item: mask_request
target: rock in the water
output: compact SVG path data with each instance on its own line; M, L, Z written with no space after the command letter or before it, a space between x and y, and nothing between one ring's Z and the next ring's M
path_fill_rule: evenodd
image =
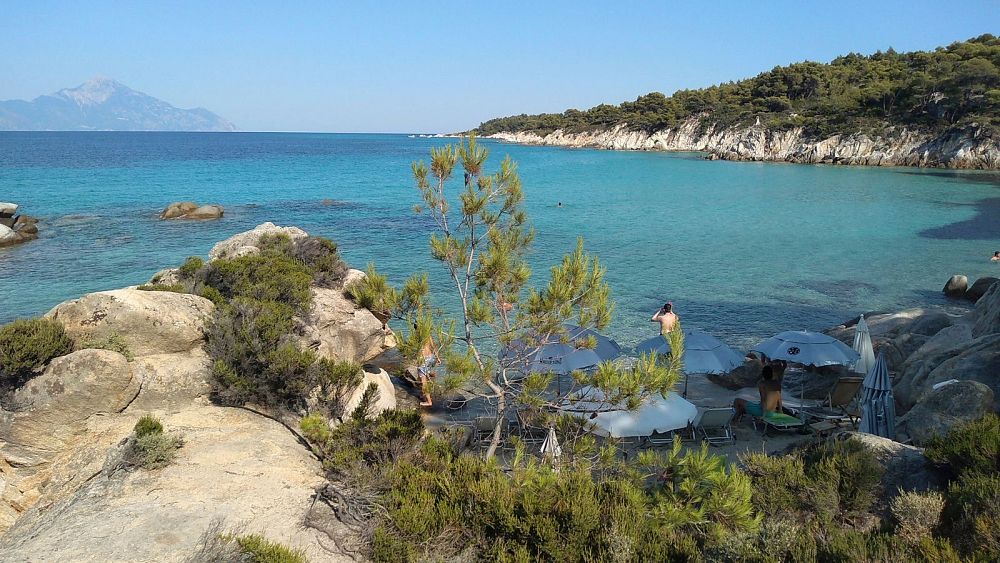
M915 491L923 492L930 490L943 489L945 482L944 477L935 471L926 458L922 449L875 435L855 432L849 432L838 435L838 438L862 443L875 455L876 459L885 471L881 482L884 490L891 499L901 489L906 492Z
M33 223L26 223L17 228L16 232L21 235L37 235L39 231L37 225Z
M0 216L12 216L16 212L18 208L18 204L6 202L0 202Z
M919 348L908 357L899 370L899 377L894 386L894 395L904 409L910 408L933 383L928 383L930 374L945 361L962 353L973 339L970 327L966 324L958 324L942 330L937 334L929 339Z
M360 307L344 296L342 290L313 287L310 311L306 318L300 321L300 341L303 347L314 351L321 356L336 360L351 360L363 363L375 357L385 349L395 345L395 341L391 333L384 332L380 321L368 310Z
M216 219L221 218L224 214L224 208L219 205L205 205L199 207L184 215L182 218L187 219Z
M262 236L282 233L287 235L293 241L309 236L306 232L296 227L280 227L270 222L266 222L249 231L242 232L215 244L209 253L210 259L214 260L235 257L259 252L257 245Z
M397 408L395 388L388 373L382 369L374 368L374 366L366 366L362 383L355 389L347 399L344 410L345 416L350 415L358 405L367 387L373 383L377 386L379 393L379 399L373 406L371 410L372 416L376 416L384 411Z
M186 201L182 202L176 202L169 205L161 212L160 219L170 219L184 216L198 208L198 206L195 202Z
M1000 333L1000 284L995 284L980 298L971 314L971 320L974 324L972 331L973 336L977 337L989 334Z
M14 226L33 224L36 224L40 221L36 218L28 215L23 214L18 216L14 222Z
M953 275L946 283L942 291L949 297L964 297L965 294L968 288L968 278L963 275Z
M214 519L223 519L226 526L242 526L246 533L259 533L274 541L305 550L310 561L351 561L350 557L340 554L330 537L304 524L316 489L324 483L321 465L290 431L277 422L245 410L204 405L160 417L167 431L177 431L185 441L173 462L163 469L109 472L97 466L98 472L84 482L77 492L45 490L42 497L0 540L0 551L5 562L53 561L138 561L181 562L194 555L199 540ZM100 421L92 441L112 444L129 434L139 414Z
M18 233L6 225L0 224L0 247L9 246L23 242L25 241Z
M918 445L926 443L932 436L944 436L956 426L977 419L994 410L994 391L982 383L974 381L959 381L931 391L905 415L898 420L896 431L907 435Z
M965 293L965 298L975 303L995 284L1000 280L1000 278L992 277L981 277L974 282Z
M77 343L85 344L89 341L102 341L114 336L124 339L132 355L139 356L187 351L201 345L204 339L204 327L214 308L210 300L194 295L160 291L144 291L132 288L122 289L88 294L79 299L68 301L56 306L46 316L60 322L65 328L68 335Z
M30 380L14 393L12 403L16 408L15 412L0 411L0 455L13 465L21 467L34 466L47 461L70 440L86 431L86 420L97 413L119 413L134 399L139 390L139 383L133 376L125 357L119 353L106 350L84 349L53 360L42 374Z

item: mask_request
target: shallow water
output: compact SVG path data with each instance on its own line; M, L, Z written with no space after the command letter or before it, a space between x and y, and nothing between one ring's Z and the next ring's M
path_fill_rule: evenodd
M495 166L505 153L517 160L527 193L527 209L539 235L531 259L539 286L549 267L581 237L606 265L617 306L610 333L626 348L656 332L648 316L666 300L672 300L686 326L701 327L742 349L783 329L821 329L863 312L925 305L950 306L937 292L950 274L1000 275L1000 264L988 262L989 253L1000 247L1000 184L998 174L707 161L694 154L619 152L505 145L489 142ZM0 251L0 322L43 313L61 301L89 292L145 282L156 270L177 264L189 255L206 254L214 242L265 221L295 226L336 239L346 260L358 268L372 260L396 282L414 270L431 269L433 286L441 288L445 279L427 254L428 222L410 211L418 201L408 165L452 140L408 138L404 135L115 133L0 133L0 200L20 203L22 212L43 218L40 240ZM214 222L157 221L157 211L178 199L225 205L226 217Z

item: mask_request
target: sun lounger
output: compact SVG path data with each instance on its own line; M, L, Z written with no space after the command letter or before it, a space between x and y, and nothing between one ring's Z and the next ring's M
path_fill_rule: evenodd
M762 431L765 435L770 427L779 430L799 429L804 426L803 421L793 416L780 412L768 412L761 416L753 416L752 420L755 430L759 422L763 427Z
M783 407L797 415L814 418L823 421L848 421L855 426L860 416L855 404L855 399L863 381L861 377L842 377L835 383L830 392L824 400L816 401L801 401L790 399L783 400Z
M700 433L705 441L713 445L731 443L735 443L735 437L731 425L734 414L732 407L726 407L722 408L713 408L702 411L699 417L695 422L693 428L695 435Z

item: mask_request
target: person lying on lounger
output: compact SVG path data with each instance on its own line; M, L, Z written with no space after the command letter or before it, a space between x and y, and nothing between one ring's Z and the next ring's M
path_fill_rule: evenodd
M753 402L740 398L735 399L733 405L735 412L735 421L739 422L744 414L758 417L762 417L768 412L782 412L781 382L774 377L771 365L765 365L762 371L762 378L758 385L760 396L760 402Z

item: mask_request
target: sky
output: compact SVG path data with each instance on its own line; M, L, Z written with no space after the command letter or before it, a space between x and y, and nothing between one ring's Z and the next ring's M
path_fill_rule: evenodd
M27 99L77 85L95 76L107 76L179 107L207 107L247 131L409 132L449 132L470 129L486 119L520 113L555 112L629 100L654 90L666 93L750 77L776 66L806 60L825 62L848 52L870 53L891 47L899 51L930 49L987 33L1000 34L1000 0L936 2L924 1L816 1L614 2L545 0L380 2L374 1L136 2L1 0L0 11L0 99Z

